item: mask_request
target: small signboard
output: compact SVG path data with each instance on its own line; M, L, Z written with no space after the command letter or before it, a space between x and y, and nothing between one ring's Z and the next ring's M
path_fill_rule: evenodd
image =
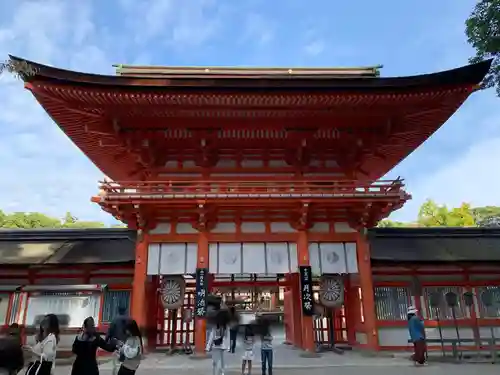
M299 266L300 279L301 295L301 301L303 314L307 316L314 316L314 306L312 284L312 275L310 266Z
M208 269L204 268L196 268L196 285L195 308L195 317L206 317L207 313L207 305L208 283Z

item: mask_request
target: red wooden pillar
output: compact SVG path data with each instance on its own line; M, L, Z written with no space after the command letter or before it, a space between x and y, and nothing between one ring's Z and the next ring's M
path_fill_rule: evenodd
M291 298L291 292L287 290L285 290L284 294L283 315L285 334L285 339L284 344L289 345L293 344L292 332L293 326L293 322L291 319L291 312L292 308L291 301L290 296Z
M361 297L363 307L364 323L366 338L367 342L366 343L368 349L375 350L379 350L378 334L376 322L376 316L374 294L372 271L371 267L370 250L368 242L366 239L364 234L358 233L356 242L357 248L358 269L360 286L362 294Z
M292 332L293 342L294 347L303 348L302 337L303 332L302 327L302 322L301 318L302 314L300 308L300 278L298 273L290 274L291 282L291 287L290 291L291 295L291 307L292 305L291 314L291 319L293 326Z
M147 286L147 328L147 342L146 347L148 351L152 351L156 349L157 342L158 310L158 303L159 301L157 296L159 284L159 276L152 276Z
M358 317L357 310L360 310L358 305L359 301L357 294L357 288L352 287L351 282L349 275L345 279L345 296L344 300L346 325L347 333L347 340L349 345L356 345L356 327L358 323Z
M132 299L131 317L135 320L142 331L146 330L148 321L147 316L147 272L148 250L149 241L148 240L148 233L143 229L138 229L137 241L136 245L135 254L134 277L132 288Z
M278 304L279 294L278 292L273 292L275 291L271 292L270 301L270 306L271 310L275 310Z
M207 231L201 230L198 235L197 267L198 268L209 268L209 247L207 235ZM205 353L206 341L206 320L202 318L195 318L195 352L197 355L201 355ZM211 286L209 284L209 289Z
M299 306L301 324L299 326L302 330L302 343L301 347L305 350L312 353L315 352L314 332L313 327L313 320L311 316L307 316L303 314L302 310ZM299 266L310 266L309 257L309 249L308 234L306 230L299 230L298 235L297 245L298 263ZM300 281L298 281L299 286L300 288ZM300 291L299 294L300 297Z

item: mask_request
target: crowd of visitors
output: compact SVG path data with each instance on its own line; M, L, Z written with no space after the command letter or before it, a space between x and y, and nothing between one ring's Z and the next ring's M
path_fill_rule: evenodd
M98 348L115 353L113 365L113 375L134 375L139 367L143 354L142 336L136 321L130 318L126 313L126 309L120 308L117 316L111 324L105 339L97 332L94 319L90 316L84 320L81 331L76 337L72 346L72 351L75 355L71 375L99 375L97 356ZM0 375L16 375L25 367L24 358L29 357L30 361L27 366L26 375L49 375L53 372L59 340L59 318L53 314L47 314L41 321L36 334L33 346L23 345L20 329L17 324L12 324L0 338ZM239 325L235 310L231 308L228 314L216 314L212 322L207 342L206 351L211 352L213 375L224 375L225 369L224 352L235 353ZM244 349L241 369L242 375L251 375L254 356L256 329L260 335L262 375L273 375L273 340L269 325L264 321L254 325L245 325L243 343ZM426 341L424 324L415 307L411 306L408 309L408 321L409 335L414 345L413 361L418 365L426 364Z
M113 375L134 375L140 364L143 353L143 346L141 334L137 322L126 315L126 310L121 308L118 315L113 321L105 338L101 337L96 328L94 319L90 316L84 320L81 331L76 337L72 346L72 352L76 355L72 366L71 375L99 375L99 369L97 359L97 352L98 348L115 353L115 359L113 369ZM0 375L11 375L18 374L25 366L25 358L30 358L27 366L26 375L49 375L53 373L59 341L59 318L53 314L48 314L42 319L35 336L35 345L23 345L18 324L12 324L0 339Z
M228 317L224 314L220 314L220 320L216 315L212 321L212 325L207 342L206 351L211 353L213 375L224 375L225 369L225 364L224 357L226 351L233 354L235 353L237 338L239 328L238 319L234 307L230 307ZM248 324L244 326L244 332L243 343L244 349L241 367L242 375L251 375L252 371L252 364L254 360L255 336L260 335L261 350L262 375L273 375L273 350L272 343L273 339L268 322L264 320L254 324Z

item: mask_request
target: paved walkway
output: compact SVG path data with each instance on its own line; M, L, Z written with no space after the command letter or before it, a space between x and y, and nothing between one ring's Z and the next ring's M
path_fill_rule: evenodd
M331 353L322 353L319 358L304 358L300 356L301 351L285 345L277 345L274 351L274 375L299 375L307 371L307 375L351 375L367 374L372 375L401 375L402 371L407 375L417 374L448 375L452 372L456 375L467 375L473 372L478 372L482 375L498 374L500 370L500 365L482 364L460 364L432 363L428 366L422 367L414 367L412 362L408 360L408 354L402 354L393 358L387 357L368 357L356 352L347 351L342 355ZM190 375L211 375L211 359L194 360L185 355L175 355L169 356L165 354L156 353L148 355L142 362L137 375L183 374ZM241 348L234 354L226 353L226 375L239 375L241 371ZM110 360L100 364L100 375L111 375L112 364ZM70 374L71 366L58 365L53 375L63 375ZM253 374L260 375L260 355L256 355Z
M448 375L452 373L455 375L469 375L476 372L482 375L498 375L500 368L498 365L464 365L442 364L433 364L423 367L415 367L408 360L405 364L393 365L386 360L386 364L380 364L376 366L359 365L330 367L316 367L305 370L304 368L276 368L273 375L304 375L307 370L307 375L358 375L362 374L373 375ZM153 368L140 367L137 373L137 375L212 375L210 363L207 363L208 367L195 369L191 368L176 369L174 368ZM61 366L56 368L54 375L70 375L71 368L67 366ZM241 369L226 369L225 375L241 375ZM108 368L101 368L100 375L111 375L111 370ZM261 375L261 369L257 368L253 370L253 375Z

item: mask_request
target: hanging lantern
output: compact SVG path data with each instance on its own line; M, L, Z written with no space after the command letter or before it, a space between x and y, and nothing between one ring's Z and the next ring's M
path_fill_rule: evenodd
M430 295L429 302L430 306L434 308L438 308L441 307L442 303L442 294L438 292L432 292Z
M326 307L338 307L342 305L344 301L344 284L342 276L330 275L322 275L320 283L320 287L319 298L322 305Z
M494 303L493 298L493 294L490 290L486 290L482 292L480 296L481 301L485 307L492 307Z
M449 307L456 307L458 304L458 297L456 293L452 292L449 292L445 294L445 299L448 306Z
M161 296L164 308L172 310L181 307L183 303L185 294L185 281L183 277L179 276L173 276L171 277L167 277L162 280L161 289Z
M472 292L468 291L468 292L463 293L463 297L465 305L470 308L470 307L474 306L474 296Z

